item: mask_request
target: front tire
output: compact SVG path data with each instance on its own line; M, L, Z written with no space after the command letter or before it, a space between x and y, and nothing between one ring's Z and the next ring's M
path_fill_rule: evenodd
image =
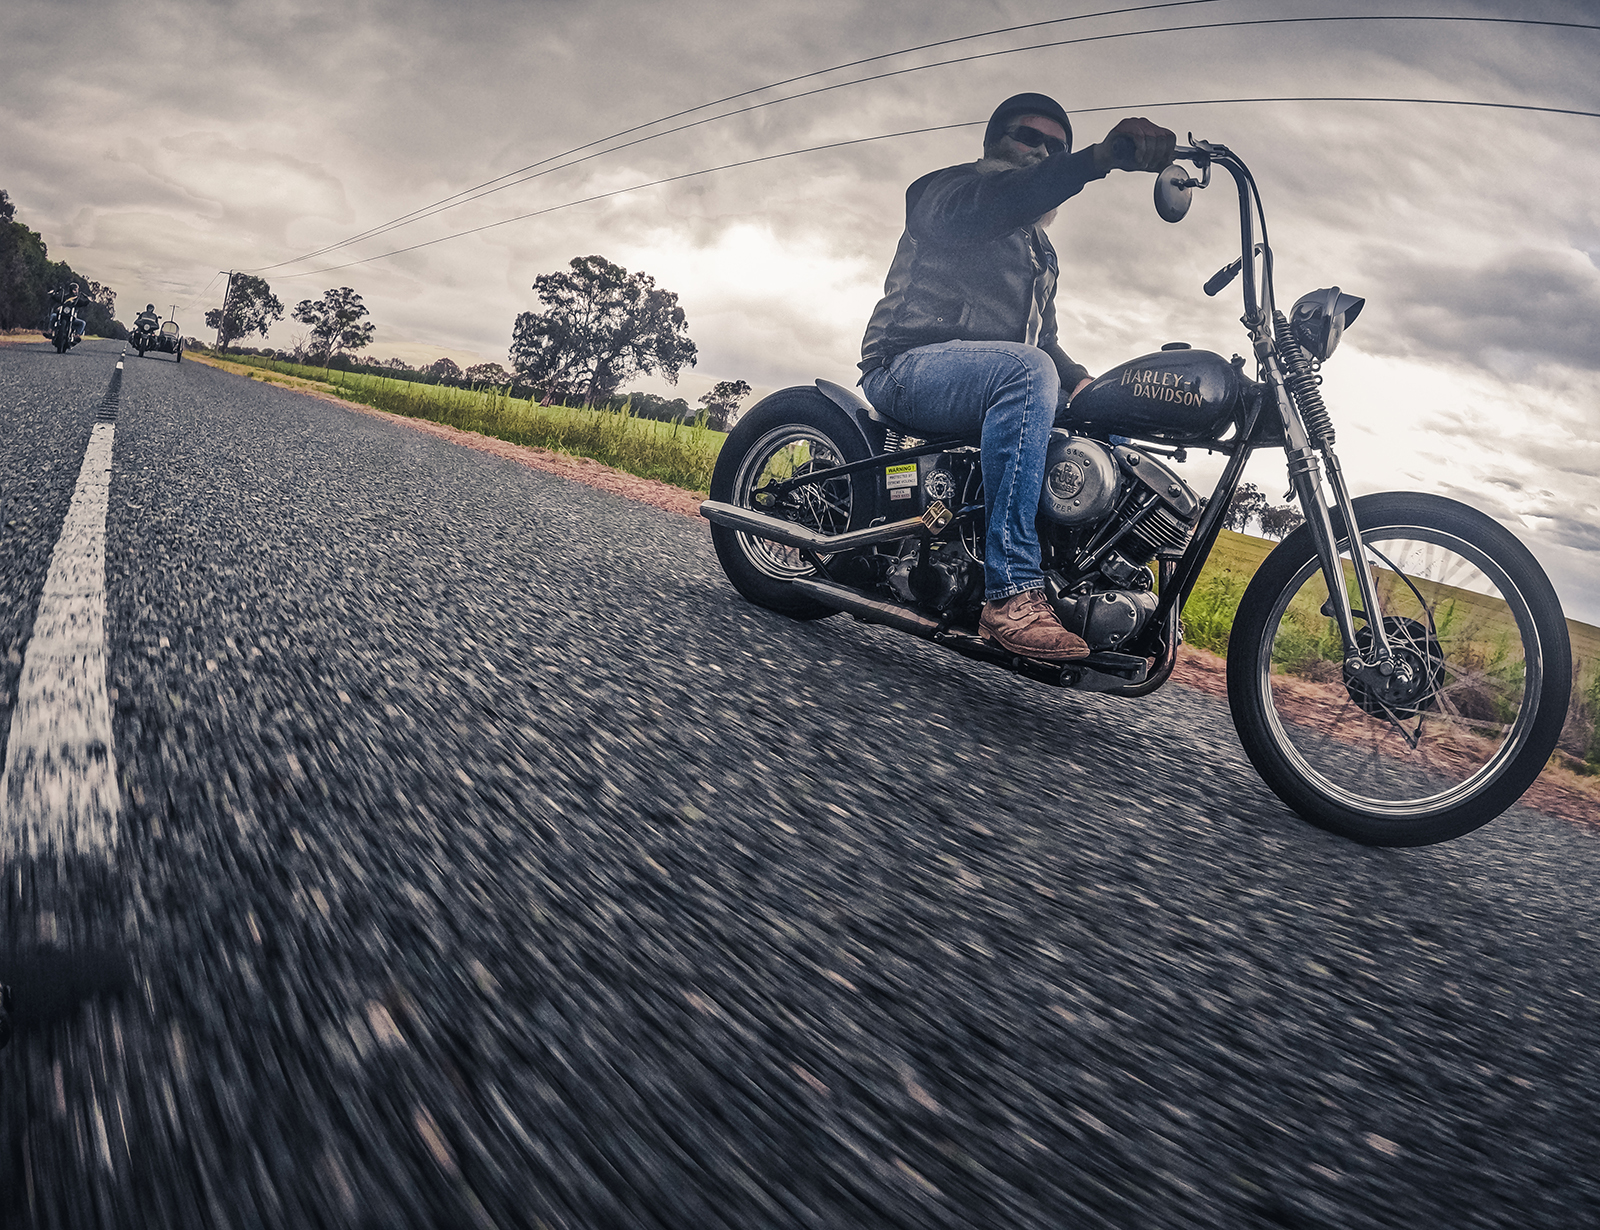
M863 460L870 454L856 424L816 388L800 386L782 390L762 400L741 418L719 452L710 489L711 499L780 516L823 534L836 534L865 525L871 517L873 479L861 473L794 490L776 507L760 507L754 497L764 485L804 473ZM793 580L816 575L816 568L797 550L713 523L711 533L719 561L732 584L748 601L798 619L819 619L837 612L793 591Z
M1277 795L1312 824L1370 846L1417 846L1449 840L1482 826L1518 800L1548 761L1565 719L1571 684L1571 650L1560 602L1538 562L1509 532L1485 515L1455 501L1415 493L1384 493L1353 501L1392 648L1416 681L1407 694L1380 700L1362 683L1344 676L1340 638L1324 608L1328 593L1308 526L1290 535L1262 564L1241 600L1228 646L1228 693L1235 726L1251 762ZM1360 608L1343 520L1335 511L1333 522L1354 607ZM1358 613L1358 640L1372 636Z

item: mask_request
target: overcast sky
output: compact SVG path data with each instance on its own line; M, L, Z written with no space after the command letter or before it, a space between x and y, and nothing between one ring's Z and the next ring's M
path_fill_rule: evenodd
M982 122L1001 98L1024 89L1052 94L1072 113L1080 147L1130 112L1231 147L1248 161L1264 194L1282 301L1336 283L1368 303L1323 376L1346 470L1357 492L1411 488L1458 497L1507 523L1546 564L1572 617L1600 624L1600 204L1594 158L1600 119L1514 110L1365 102L1199 105L1192 100L1320 95L1453 99L1600 112L1600 30L1406 20L1220 26L1015 51L1035 44L1173 27L1296 16L1467 15L1600 23L1593 0L1297 3L1219 0L1071 21L973 39L969 35L1111 8L1111 3L689 0L368 0L143 1L7 0L0 13L0 183L56 257L115 290L126 322L150 299L198 335L229 268L261 271L287 306L343 284L360 291L378 327L372 357L505 361L515 314L537 307L532 278L596 252L678 293L701 357L676 390L692 401L718 379L746 379L761 393L821 376L853 383L860 341L903 221L903 188L924 171L975 158ZM1149 177L1115 173L1068 203L1050 231L1064 263L1059 307L1065 348L1095 372L1176 339L1228 354L1245 349L1236 288L1207 300L1199 285L1237 252L1237 208L1227 186L1203 193L1178 227L1154 216ZM303 256L477 185L668 115L783 80L878 55L888 56L648 127L622 141L824 86L840 87L709 122L533 178L436 216L305 261ZM562 208L569 202L707 168L880 134L966 123L978 125L776 159ZM1282 458L1258 454L1246 476L1278 499L1286 488ZM397 256L340 266L541 209L553 211ZM1200 458L1186 472L1201 487L1218 471ZM299 327L286 319L270 340L288 347Z

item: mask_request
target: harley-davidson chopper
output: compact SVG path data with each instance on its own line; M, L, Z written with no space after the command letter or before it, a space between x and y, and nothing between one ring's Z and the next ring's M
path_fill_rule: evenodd
M1090 656L1060 665L1018 658L977 635L983 592L984 497L977 439L919 439L845 387L825 380L776 392L751 409L725 441L703 506L724 572L747 600L803 620L845 612L1054 685L1127 697L1148 695L1171 676L1182 637L1181 618L1253 450L1281 447L1304 520L1261 564L1241 597L1227 649L1228 698L1237 733L1254 766L1279 797L1311 823L1369 845L1408 846L1450 840L1491 820L1520 798L1549 758L1565 718L1571 683L1570 644L1558 597L1532 554L1492 518L1456 501L1414 492L1353 497L1334 450L1335 432L1317 374L1365 302L1334 287L1303 295L1286 315L1275 306L1272 251L1256 182L1238 154L1195 138L1156 179L1156 212L1176 223L1219 167L1235 181L1240 211L1241 254L1203 287L1213 296L1239 276L1254 363L1175 343L1109 370L1073 398L1052 433L1038 518L1048 598L1064 625L1088 641ZM1197 446L1228 458L1211 497L1201 499L1169 464Z

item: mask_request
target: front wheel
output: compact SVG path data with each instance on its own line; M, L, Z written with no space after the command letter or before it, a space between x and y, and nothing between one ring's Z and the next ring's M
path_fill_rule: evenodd
M1308 526L1294 532L1266 558L1242 597L1228 646L1228 693L1234 722L1247 755L1274 793L1316 826L1372 846L1416 846L1449 840L1484 825L1517 801L1545 766L1565 720L1571 685L1570 643L1558 598L1538 562L1509 532L1485 515L1449 499L1413 493L1384 493L1353 501L1401 684L1385 681L1383 692L1344 671L1342 642L1329 613L1327 587ZM1360 607L1343 519L1335 512L1333 522L1353 607ZM1357 636L1364 647L1372 638L1372 628L1358 608Z
M857 426L818 390L802 386L781 390L762 400L741 418L718 454L710 490L711 499L774 515L823 534L838 534L865 524L870 517L872 479L859 473L796 488L771 506L758 498L763 488L794 477L862 460L869 455ZM836 612L794 591L792 581L815 575L816 569L797 549L714 524L710 531L723 570L740 594L753 603L799 619L818 619Z

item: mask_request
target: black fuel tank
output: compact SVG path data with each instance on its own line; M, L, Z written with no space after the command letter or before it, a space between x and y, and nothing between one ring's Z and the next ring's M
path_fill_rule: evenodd
M1214 352L1186 348L1165 350L1136 358L1106 372L1077 395L1057 424L1081 432L1104 432L1181 445L1194 445L1217 439L1236 418L1242 382L1237 368Z

